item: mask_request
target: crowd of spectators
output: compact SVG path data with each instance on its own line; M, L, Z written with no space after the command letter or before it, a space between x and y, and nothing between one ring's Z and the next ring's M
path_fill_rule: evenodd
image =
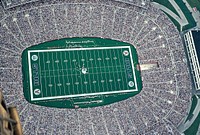
M68 134L72 135L76 134L97 134L107 134L114 135L119 134L123 135L144 134L180 134L176 128L185 117L187 115L190 103L191 93L191 82L187 66L187 62L182 42L177 29L165 14L151 5L147 7L138 0L132 0L133 4L129 4L108 0L103 0L97 1L93 0L79 1L82 3L51 1L47 0L43 2L39 1L7 10L4 10L0 4L0 86L3 90L7 102L16 104L19 112L24 132L24 134L31 135L47 133L50 134ZM109 105L100 107L74 110L50 108L29 104L23 96L21 65L20 57L22 52L26 47L47 41L61 38L74 37L99 37L115 39L133 44L137 50L140 64L158 62L159 68L146 71L141 71L143 82L143 90L136 96L126 100Z
M5 9L12 8L14 7L23 5L29 3L34 2L39 0L1 0L2 4Z
M118 1L122 2L136 6L143 7L144 8L148 8L150 0L115 0Z

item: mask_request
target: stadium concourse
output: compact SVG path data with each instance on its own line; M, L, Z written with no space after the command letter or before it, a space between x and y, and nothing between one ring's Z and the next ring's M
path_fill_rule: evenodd
M17 106L23 129L25 135L40 135L44 134L61 135L65 134L68 135L114 135L157 134L168 135L172 134L177 135L181 134L177 128L187 115L191 104L191 93L192 86L187 65L187 61L181 38L177 29L167 16L161 11L154 7L147 1L133 0L128 2L109 0L57 0L33 1L23 2L20 6L20 0L18 6L11 8L0 5L0 82L7 104L14 104ZM158 62L159 68L146 71L142 71L143 83L143 90L136 96L120 102L105 106L85 109L62 109L42 107L30 104L26 101L23 95L22 85L21 56L22 51L28 47L33 45L52 40L66 37L100 37L113 39L130 43L136 47L141 65L144 63Z

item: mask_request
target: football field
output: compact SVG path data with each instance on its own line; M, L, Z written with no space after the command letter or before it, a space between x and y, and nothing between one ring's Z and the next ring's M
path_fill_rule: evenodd
M28 51L28 57L30 80L30 91L32 100L39 100L60 98L69 97L74 97L91 95L106 94L111 94L116 93L137 91L137 84L135 84L135 76L132 55L130 46L119 46L117 47L106 47L66 49L37 50ZM130 69L127 73L126 69Z
M136 50L132 45L126 44L118 44L116 45L111 42L108 44L101 41L103 39L96 39L94 43L93 40L81 41L67 41L69 40L54 41L51 43L46 43L28 48L24 52L22 58L23 67L22 68L23 72L24 92L26 99L31 102L43 102L47 100L52 101L75 98L80 99L84 97L95 98L95 97L104 95L108 98L108 95L125 94L129 93L138 92L142 89L140 85L138 89L138 84L141 84L139 76L139 72L136 68L138 63L137 58ZM100 98L100 102L101 100L105 100L105 98ZM57 46L58 42L62 46Z

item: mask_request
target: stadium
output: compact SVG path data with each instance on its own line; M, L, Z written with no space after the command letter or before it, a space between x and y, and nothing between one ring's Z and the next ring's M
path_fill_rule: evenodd
M168 3L157 0L152 1L148 0L43 0L1 0L0 8L0 87L7 105L16 105L19 116L22 130L24 135L41 135L45 134L58 135L176 135L198 135L200 131L199 120L200 114L199 103L199 91L194 84L194 76L199 76L198 71L193 75L193 63L190 49L185 48L190 43L186 33L192 30L198 30L200 21L196 15L199 11L194 13L187 7L189 2L185 4L179 1L174 4L169 0ZM99 68L95 69L91 63L79 65L68 66L74 70L54 70L50 65L47 72L45 69L48 63L54 62L53 67L60 64L56 69L63 68L61 62L57 59L67 62L66 58L71 58L72 64L73 60L78 63L80 63L90 58L94 61ZM50 77L61 76L66 73L67 75L63 77L58 77L58 82L55 87L61 87L64 83L69 86L66 87L75 91L71 93L59 93L54 92L50 97L47 91L55 86L45 78ZM80 85L74 80L78 79L71 74L78 73L81 79L88 76L88 81L80 82L88 85ZM110 80L102 80L101 76L95 75L92 81L89 73L105 75ZM148 64L151 65L152 63L158 65L146 70L142 70L142 65ZM113 60L106 66L99 62L107 58ZM128 76L134 76L132 80L123 73L128 73ZM98 86L88 84L93 83L102 84ZM45 86L52 87L43 91ZM0 133L3 133L4 129L0 128ZM175 8L178 3L180 10ZM121 63L125 58L128 62ZM1 118L0 122L7 120ZM91 88L89 93L87 86ZM102 85L108 82L109 85ZM75 83L71 87L70 83ZM190 10L193 14L189 14Z

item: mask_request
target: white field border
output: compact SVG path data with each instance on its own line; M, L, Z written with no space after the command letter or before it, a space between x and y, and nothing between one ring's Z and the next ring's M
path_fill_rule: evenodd
M132 54L130 46L118 46L116 47L102 47L86 48L77 48L61 49L56 49L40 50L29 50L28 53L28 57L29 73L30 88L31 100L32 101L44 100L53 99L57 99L64 98L77 97L86 96L99 95L112 94L126 92L124 93L138 91L137 82L135 74L134 64L133 63ZM137 89L127 90L114 91L108 92L99 92L95 93L81 94L69 95L59 96L47 97L33 98L33 92L32 77L31 60L30 53L33 52L51 52L66 51L83 50L95 50L112 49L119 49L117 48L123 49L121 48L125 48L129 49L130 54L131 62L134 78L135 88Z

